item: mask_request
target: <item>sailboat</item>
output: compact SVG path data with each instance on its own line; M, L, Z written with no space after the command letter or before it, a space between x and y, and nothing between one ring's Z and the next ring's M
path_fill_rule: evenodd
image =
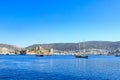
M85 54L85 47L84 45L84 50L82 54L80 52L80 42L79 44L79 50L78 54L75 55L76 58L86 58L87 60L88 56L86 55Z

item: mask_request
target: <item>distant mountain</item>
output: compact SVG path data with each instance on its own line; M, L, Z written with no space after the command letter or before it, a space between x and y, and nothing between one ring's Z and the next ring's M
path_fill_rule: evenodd
M109 50L110 51L115 50L119 48L120 48L120 41L116 42L106 41L88 41L86 42L81 42L80 45L80 49L86 48L87 49L100 49ZM54 50L67 51L74 51L79 49L79 43L54 43L52 44L36 44L26 47L26 49L31 49L36 47L37 46L41 46L47 48L53 48Z
M4 44L0 44L0 48L6 48L12 50L18 50L22 48L14 45Z
M59 53L60 51L60 53L65 52L78 52L79 48L82 52L83 49L87 49L88 51L90 50L96 52L97 50L98 54L100 52L106 52L106 51L110 53L110 54L119 53L120 53L120 41L115 42L107 41L86 41L88 42L74 43L59 43L45 44L34 44L27 47L25 48L28 49L33 49L39 46L43 47L44 48L53 48L55 52ZM5 52L11 52L20 51L21 49L22 48L14 45L4 44L0 44L0 53L7 51ZM80 44L80 48L79 46Z
M76 43L54 43L52 44L36 44L26 47L26 49L31 49L36 47L37 46L41 46L45 48L54 48L54 50L66 50L64 51L74 50L78 49L78 44Z

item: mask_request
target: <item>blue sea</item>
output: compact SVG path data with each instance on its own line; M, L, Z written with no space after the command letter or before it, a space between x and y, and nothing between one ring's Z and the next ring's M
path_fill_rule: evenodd
M21 55L0 55L0 80L120 80L120 57L110 56L91 56L87 59L75 58L75 56L46 56L42 57Z

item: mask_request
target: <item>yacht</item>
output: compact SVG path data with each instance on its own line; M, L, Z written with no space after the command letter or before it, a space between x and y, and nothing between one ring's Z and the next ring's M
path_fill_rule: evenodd
M79 44L79 50L78 54L75 55L76 58L86 58L87 60L88 56L86 55L85 54L85 45L84 48L84 52L82 53L80 53L80 42Z

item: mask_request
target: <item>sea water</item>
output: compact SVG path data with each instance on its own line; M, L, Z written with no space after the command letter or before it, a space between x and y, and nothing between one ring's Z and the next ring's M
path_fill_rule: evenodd
M33 56L29 56L23 55L25 56L19 55L0 55L0 80L120 80L120 57L110 56L89 56L89 58L88 59L80 58L75 58L75 56L45 56L41 57Z

